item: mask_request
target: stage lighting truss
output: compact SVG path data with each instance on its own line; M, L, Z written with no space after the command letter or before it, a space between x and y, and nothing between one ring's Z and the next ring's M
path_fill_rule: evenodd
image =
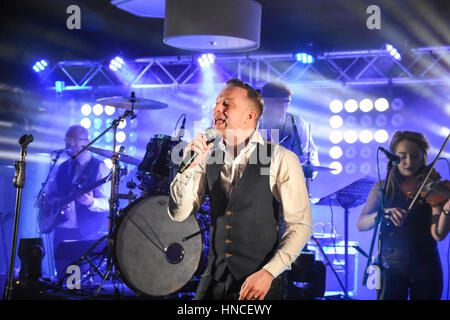
M443 47L412 48L408 54L402 52L402 60L397 60L387 49L325 52L316 56L314 63L304 64L296 59L295 54L290 53L276 54L216 54L214 63L216 72L222 80L237 77L255 86L260 86L267 81L283 81L290 85L291 90L306 86L319 87L361 86L414 84L427 85L450 84L449 72L443 72L447 67L445 63L450 57L450 46ZM196 88L202 85L196 77L201 69L194 55L184 56L152 57L127 60L127 64L135 73L128 85L132 88ZM63 61L58 63L47 73L47 83L43 82L47 89L55 90L55 80L65 81L64 91L85 89L90 90L109 88L113 89L124 85L104 61Z

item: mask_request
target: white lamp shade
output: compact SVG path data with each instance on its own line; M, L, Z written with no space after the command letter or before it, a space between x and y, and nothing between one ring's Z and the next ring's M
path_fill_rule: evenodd
M261 15L262 9L260 4L253 0L192 0L188 1L184 0L166 0L164 27L164 43L173 47L194 51L224 52L249 51L259 48L260 37Z

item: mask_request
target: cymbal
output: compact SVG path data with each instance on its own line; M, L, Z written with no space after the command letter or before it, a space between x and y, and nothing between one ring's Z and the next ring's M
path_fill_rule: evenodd
M115 154L119 156L119 161L138 166L141 162L141 161L133 157L132 157L120 152L115 152L117 153ZM101 149L102 148L89 147L88 150L99 155L103 156L107 158L111 158L113 156L113 152L111 150Z
M130 97L116 96L110 97L100 98L95 101L105 105L110 105L118 108L127 109L131 110L132 104ZM134 98L133 108L136 109L152 110L168 108L167 104L154 100L141 98Z

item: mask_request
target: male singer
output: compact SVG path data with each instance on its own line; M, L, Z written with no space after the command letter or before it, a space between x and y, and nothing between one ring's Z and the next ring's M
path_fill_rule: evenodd
M312 234L310 205L302 169L298 158L294 153L279 145L269 143L263 139L255 126L263 111L264 103L260 93L247 84L237 79L231 79L224 90L217 97L214 109L214 128L220 137L213 143L206 143L205 134L200 134L185 148L185 156L194 151L198 154L191 166L182 173L178 173L170 187L169 216L176 221L181 221L197 211L207 195L210 197L211 210L210 248L207 267L198 286L195 299L279 299L283 297L282 274L298 256ZM279 232L279 209L282 205L285 227L283 234Z

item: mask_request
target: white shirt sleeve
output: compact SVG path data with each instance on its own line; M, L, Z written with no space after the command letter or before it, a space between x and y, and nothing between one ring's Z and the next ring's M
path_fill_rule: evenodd
M304 175L298 157L292 152L280 146L274 156L270 168L270 176L272 192L277 199L281 201L283 211L285 226L285 231L282 236L279 246L274 256L263 268L276 277L284 271L290 269L291 265L300 254L303 248L312 236L312 216L308 192L306 186Z
M94 196L94 200L93 204L89 208L89 210L95 212L104 212L109 211L110 186L110 183L107 182L96 188L93 192ZM101 162L98 170L97 177L97 181L107 176L110 172L110 171L104 162Z
M206 196L206 167L204 161L191 168L187 169L181 174L178 173L175 177L170 186L170 191L168 213L171 219L175 221L182 221L189 217L192 214L198 211Z

